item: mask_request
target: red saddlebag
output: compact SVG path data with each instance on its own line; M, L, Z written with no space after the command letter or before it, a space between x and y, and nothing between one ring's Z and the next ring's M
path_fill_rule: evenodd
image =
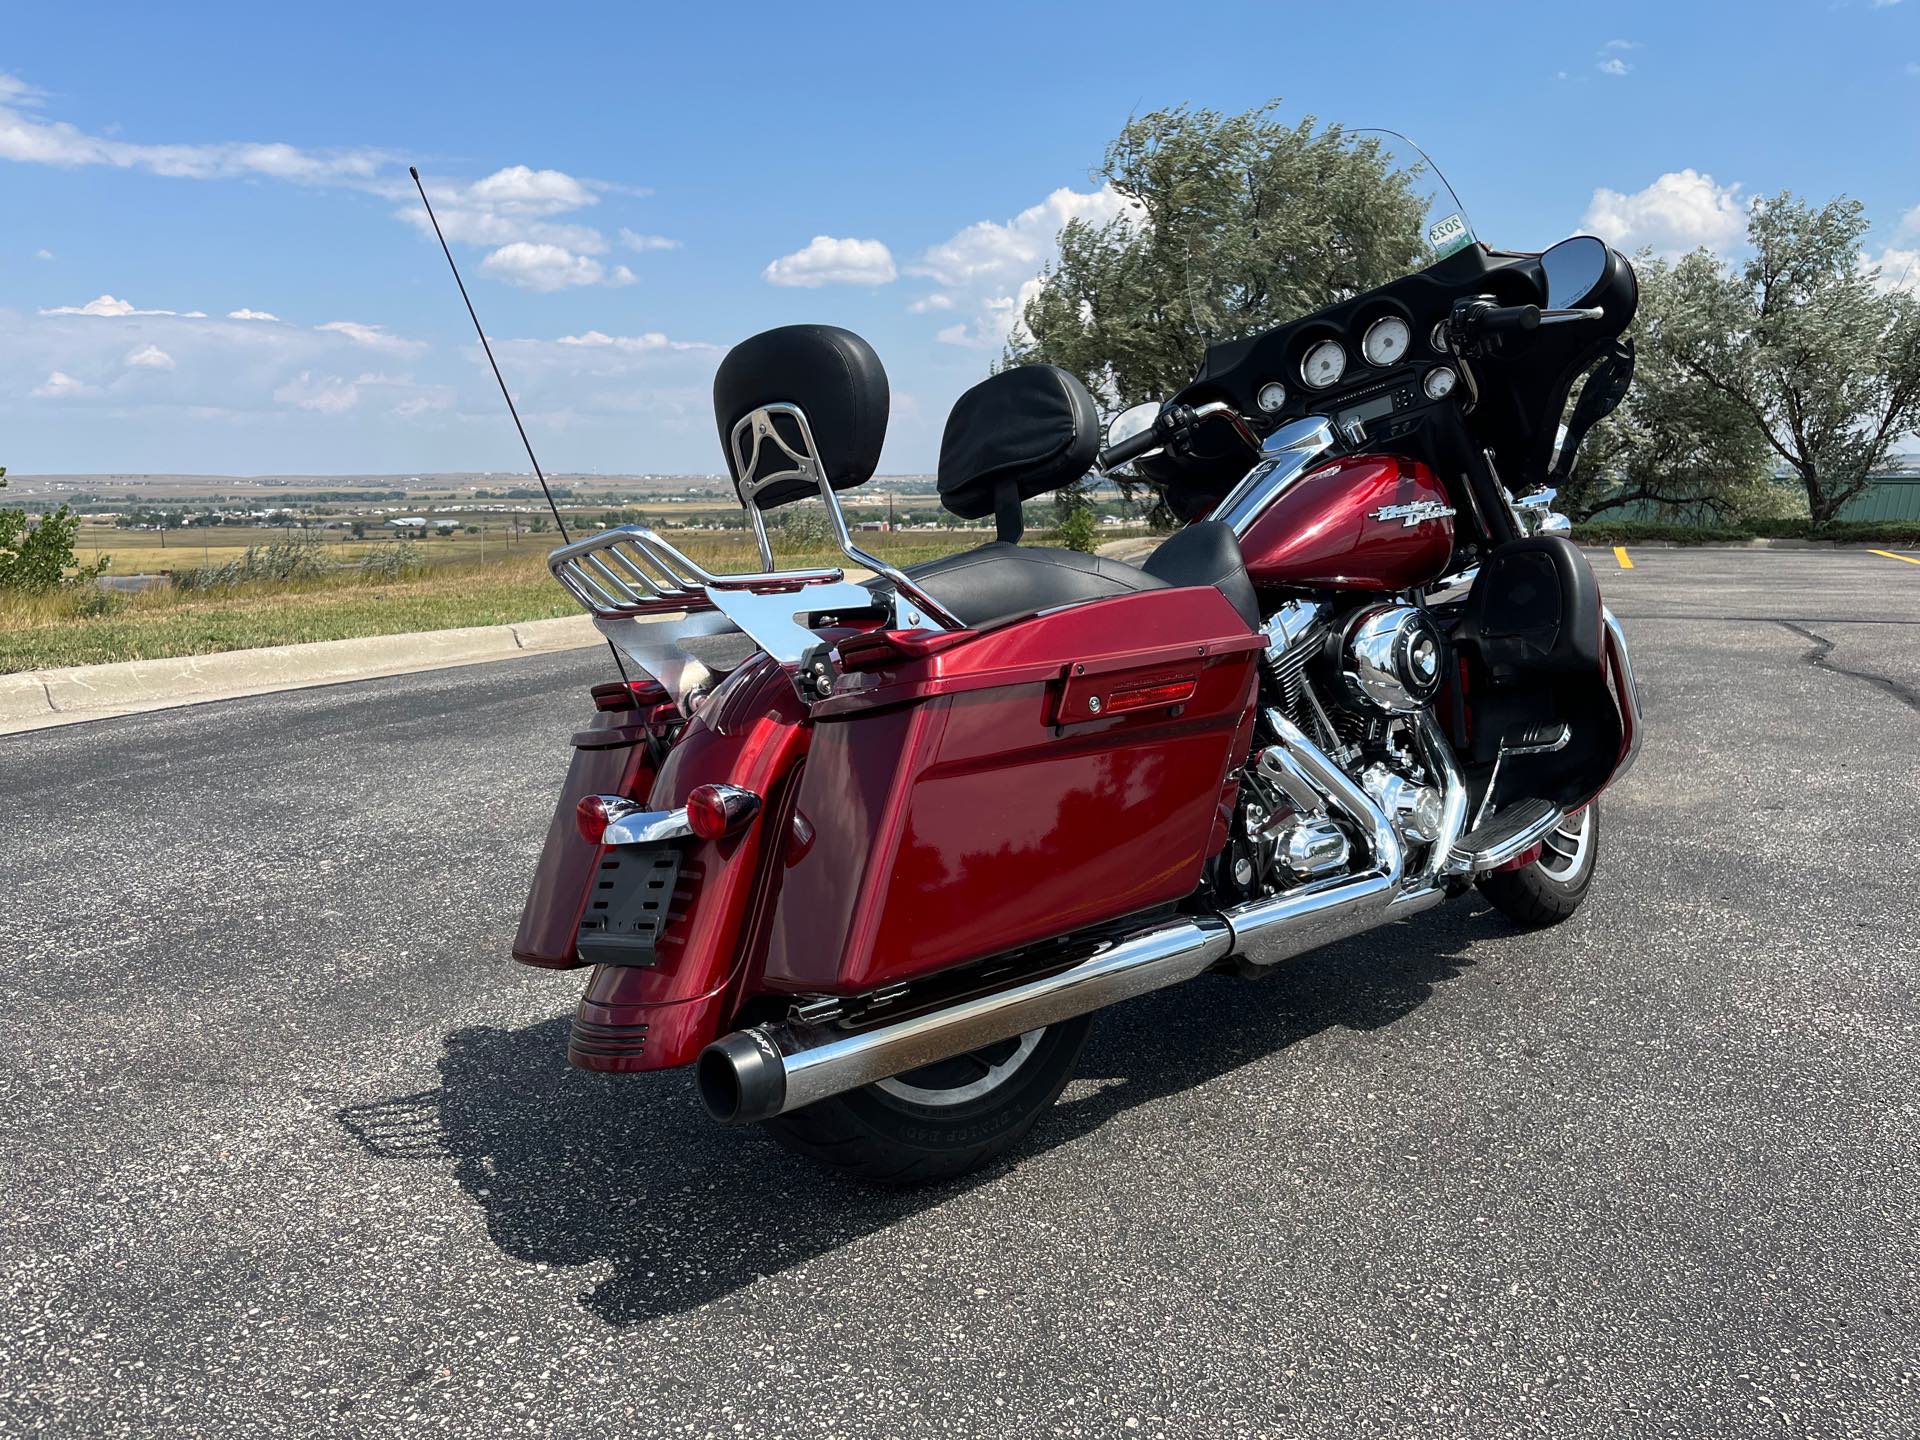
M1025 618L856 677L863 687L818 703L764 973L769 987L800 992L859 992L1007 951L1182 898L1195 889L1209 851L1217 848L1216 816L1249 743L1260 638L1213 588L1180 588L1124 595Z

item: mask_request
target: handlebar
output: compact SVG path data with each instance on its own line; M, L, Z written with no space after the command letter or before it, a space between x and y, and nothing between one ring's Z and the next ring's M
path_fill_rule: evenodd
M1457 301L1448 320L1449 339L1457 354L1468 356L1480 353L1484 342L1493 337L1529 333L1543 326L1604 318L1604 308L1545 309L1533 304L1500 307L1488 296L1476 296Z
M1103 472L1138 458L1162 446L1186 431L1203 422L1214 419L1225 419L1249 448L1257 452L1262 443L1243 416L1231 405L1222 401L1214 401L1197 407L1171 406L1164 410L1148 428L1099 452L1095 458Z
M1157 418L1154 423L1136 434L1099 451L1096 458L1100 469L1106 471L1133 460L1163 445L1166 437L1160 433L1161 420Z

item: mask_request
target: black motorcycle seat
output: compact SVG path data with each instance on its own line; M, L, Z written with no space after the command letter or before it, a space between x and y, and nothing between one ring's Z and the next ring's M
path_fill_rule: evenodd
M907 574L966 625L973 626L1072 603L1158 589L1213 585L1224 593L1252 629L1259 625L1258 606L1231 529L1216 522L1202 522L1181 530L1160 545L1141 567L1076 551L995 542L909 568Z

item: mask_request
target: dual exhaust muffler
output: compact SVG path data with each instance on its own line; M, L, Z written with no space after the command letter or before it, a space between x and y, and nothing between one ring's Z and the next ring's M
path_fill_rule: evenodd
M715 1119L730 1125L764 1120L859 1087L1189 980L1233 957L1255 966L1270 965L1429 907L1447 894L1430 870L1407 885L1401 840L1383 812L1358 785L1284 717L1268 713L1280 741L1266 756L1356 823L1369 846L1370 867L1359 875L1303 885L1285 893L1202 916L1165 921L1094 949L1064 969L902 1017L853 1028L794 1019L725 1034L706 1048L697 1061L696 1080L702 1100ZM1445 808L1455 832L1464 818L1464 794ZM1443 857L1457 836L1449 833L1435 847ZM1450 790L1461 785L1450 764L1445 769ZM1435 732L1428 743L1446 744Z

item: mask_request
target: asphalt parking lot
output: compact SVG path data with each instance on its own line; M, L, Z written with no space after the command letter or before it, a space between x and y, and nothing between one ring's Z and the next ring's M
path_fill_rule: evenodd
M1318 954L1261 983L1208 978L1103 1015L1077 1081L1013 1162L967 1181L903 1195L857 1188L705 1118L679 1075L620 1080L568 1071L562 1050L579 977L526 972L506 959L524 883L567 757L563 739L606 660L590 651L196 707L0 739L0 887L6 988L0 1028L0 1432L141 1436L431 1432L465 1435L1883 1436L1920 1434L1920 857L1920 565L1858 551L1645 551L1592 557L1633 642L1650 721L1639 768L1606 802L1602 868L1587 906L1559 930L1522 936L1473 899Z

